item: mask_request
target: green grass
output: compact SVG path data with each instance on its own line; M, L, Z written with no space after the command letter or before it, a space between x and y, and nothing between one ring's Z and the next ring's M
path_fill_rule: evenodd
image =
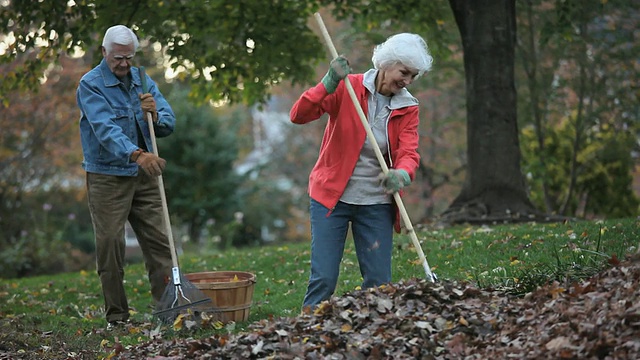
M441 230L425 229L416 231L424 252L435 274L442 280L472 281L481 287L496 287L519 295L549 281L574 281L594 274L619 258L636 251L640 237L640 219L620 219L603 221L536 224L498 225L489 227L461 226ZM89 352L97 358L107 358L116 341L126 346L149 340L156 326L150 325L132 329L126 334L105 332L99 281L94 271L77 272L19 279L2 279L0 285L0 354L5 350L39 353L41 357L56 358L53 354L77 354ZM309 270L309 244L305 243L281 244L257 248L235 249L224 252L186 249L180 260L182 273L209 271L247 271L255 274L257 278L249 322L235 324L234 331L248 331L250 323L263 319L295 316L299 314ZM127 265L125 277L134 320L140 323L154 324L148 305L151 299L143 264ZM393 259L393 282L414 277L427 278L408 236L399 234L395 239ZM353 244L349 241L343 261L336 295L358 288L361 281ZM177 330L162 326L160 333L163 338L204 337L222 329Z

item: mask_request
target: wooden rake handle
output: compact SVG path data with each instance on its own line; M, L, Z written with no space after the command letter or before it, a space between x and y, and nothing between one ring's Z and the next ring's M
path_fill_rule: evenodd
M162 175L158 175L158 185L160 193L163 213L163 221L169 242L173 268L178 269L178 263L175 245L171 227L170 219L166 197L164 184ZM147 112L147 119L154 155L159 156L154 127L153 118L151 113ZM139 69L143 89L143 93L147 93L148 91L145 68L142 65ZM176 280L176 274L174 269L174 283L180 283L179 276Z
M348 77L344 77L344 82L350 97L356 109L378 161L385 176L389 170L382 153L376 141L373 133L371 129L353 88ZM399 193L395 192L393 196L401 215L401 217L415 248L418 253L421 262L427 276L432 282L436 282L437 278L430 268L420 244L405 207ZM338 54L320 14L317 11L314 15L319 26L326 44L333 58L337 58Z

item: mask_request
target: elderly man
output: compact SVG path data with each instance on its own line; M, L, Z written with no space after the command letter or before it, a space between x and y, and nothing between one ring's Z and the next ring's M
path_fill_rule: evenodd
M102 62L83 76L77 89L77 103L81 112L80 133L84 159L82 165L85 171L89 205L95 236L97 264L97 271L100 278L106 311L107 329L111 329L128 321L130 315L124 283L124 259L125 249L124 236L125 222L129 221L136 235L142 251L151 286L151 293L156 302L160 301L171 273L172 263L168 237L163 227L162 201L157 179L165 167L166 161L153 154L152 141L146 117L147 113L152 114L155 134L159 137L169 136L175 128L175 114L151 78L145 77L150 89L145 93L142 88L141 73L132 63L139 45L138 38L132 30L122 24L108 28L102 40Z

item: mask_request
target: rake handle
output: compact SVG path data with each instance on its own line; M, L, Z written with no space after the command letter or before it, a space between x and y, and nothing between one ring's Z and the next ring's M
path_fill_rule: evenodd
M171 227L170 219L166 197L164 184L162 175L158 175L158 185L162 204L163 216L163 222L169 241L173 270L172 268L173 276L173 280L174 284L180 284L180 277L178 267L178 263L175 245ZM147 111L147 121L150 133L150 137L152 142L153 154L159 157L158 147L157 146L152 114ZM139 69L142 84L143 94L148 92L146 77L146 72L144 66L140 66Z
M353 88L348 78L345 76L344 80L346 88L359 116L375 154L385 176L389 171L388 167L381 151L375 140L375 137L371 129ZM428 278L433 282L437 280L436 275L432 273L425 256L400 195L398 192L394 192L393 196L399 210L402 220L417 251L421 262ZM326 44L333 58L337 58L338 54L320 14L317 11L314 15L318 24Z

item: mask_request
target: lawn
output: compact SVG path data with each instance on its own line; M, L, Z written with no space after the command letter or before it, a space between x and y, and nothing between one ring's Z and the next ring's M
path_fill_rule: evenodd
M209 326L192 329L159 324L151 317L149 288L143 265L137 262L126 267L126 281L134 325L121 332L107 332L101 307L102 303L98 278L94 270L18 279L2 279L0 285L0 357L16 357L28 359L109 358L121 347L133 346L154 338L170 339L197 338L220 332L240 333L249 331L249 325L260 320L299 316L309 268L309 243L273 244L258 248L233 249L221 253L213 249L192 249L187 244L180 260L182 273L210 271L247 271L257 276L250 316L248 322L225 324L213 323ZM601 221L582 221L558 223L479 226L459 226L443 229L417 228L418 237L433 272L442 280L469 281L483 288L497 288L516 295L522 295L549 281L571 281L591 276L637 250L640 234L640 219L616 219ZM395 240L393 259L394 269L393 282L415 278L425 278L425 273L408 236L398 235ZM336 296L358 289L361 280L353 247L350 241L346 249Z

